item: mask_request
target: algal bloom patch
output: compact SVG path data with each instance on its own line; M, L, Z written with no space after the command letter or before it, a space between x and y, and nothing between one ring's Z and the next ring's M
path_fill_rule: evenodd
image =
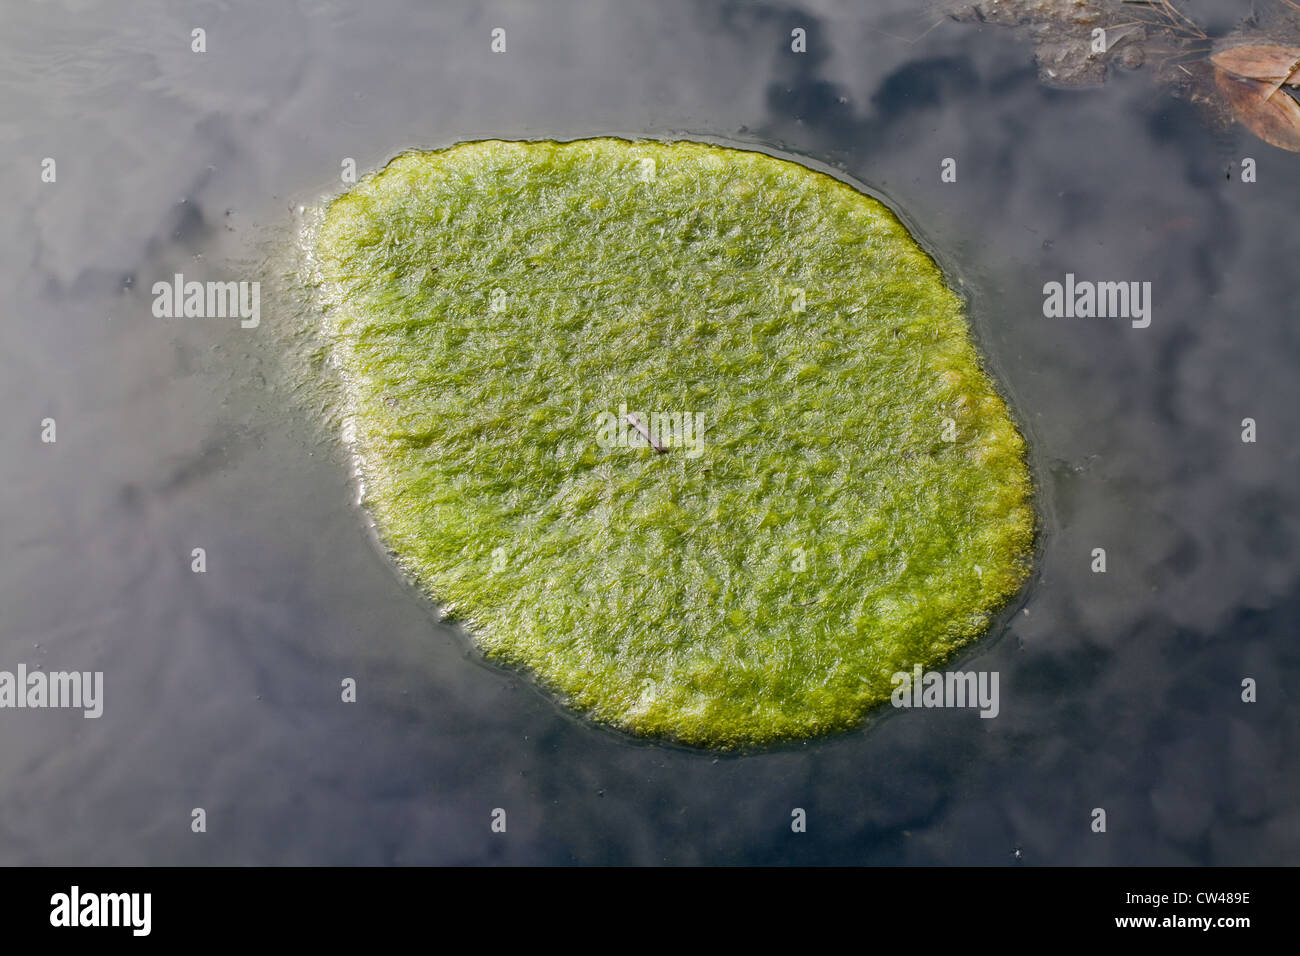
M891 674L940 661L983 632L1026 577L1035 524L1023 440L977 358L959 300L932 261L885 206L828 176L768 155L701 144L596 139L576 142L471 142L441 151L406 153L329 204L315 240L314 259L327 337L344 382L345 408L378 530L399 560L450 613L464 621L488 658L526 668L571 706L608 725L704 747L745 747L851 727L891 692Z

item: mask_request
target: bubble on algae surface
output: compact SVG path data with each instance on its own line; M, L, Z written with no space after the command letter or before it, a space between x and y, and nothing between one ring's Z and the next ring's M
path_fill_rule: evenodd
M1027 576L1035 531L1024 441L976 355L960 301L936 265L885 206L834 178L765 154L696 143L598 139L565 143L484 141L400 156L328 205L315 235L313 261L326 339L342 372L345 412L365 483L365 501L388 548L450 615L463 621L489 659L526 668L570 706L609 726L707 748L746 747L849 728L890 694L893 673L936 663L981 634ZM688 412L702 423L703 441L694 449L668 442L605 441L610 415Z

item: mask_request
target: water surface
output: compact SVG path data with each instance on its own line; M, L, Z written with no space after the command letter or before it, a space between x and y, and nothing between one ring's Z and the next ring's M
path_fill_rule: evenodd
M1135 70L1085 92L1040 87L1028 48L1008 30L946 21L913 3L494 3L98 4L70 2L16 6L0 39L0 243L1 325L0 665L105 671L104 717L57 711L0 711L0 860L8 864L475 863L1015 863L1141 864L1295 862L1300 852L1295 640L1298 597L1294 249L1296 159L1235 130L1221 131ZM305 207L337 189L344 157L370 170L401 150L493 136L564 138L605 134L702 137L807 157L866 184L902 214L969 299L978 339L1031 439L1045 529L1036 579L1017 615L960 660L1001 674L1001 715L935 710L883 715L863 731L758 755L724 758L629 739L576 720L521 676L486 666L374 546L341 449L284 389L282 329L294 306L267 294L257 331L223 320L156 320L149 287L161 278L252 279L277 262ZM1153 324L1043 318L1041 285L1064 276L1153 282ZM1187 4L1206 21L1232 23L1237 4ZM1246 155L1258 160L1259 183L1244 185L1224 172ZM1089 832L1091 808L1108 810L1108 834ZM789 53L792 28L807 29L809 53ZM507 53L489 52L492 27L507 27ZM808 833L790 833L791 808L808 810ZM1108 573L1089 572L1092 548L1107 548ZM1259 703L1240 702L1240 680L1258 680ZM958 159L958 182L940 183L942 158ZM207 810L208 833L190 833L191 808ZM57 419L57 444L39 442L42 418ZM1242 418L1258 420L1258 443L1240 442ZM340 702L342 678L357 679L358 703ZM190 572L191 548L206 548L208 572ZM207 54L190 52L192 28L207 29ZM57 183L40 182L44 156L57 158ZM496 807L508 810L507 834L488 830Z

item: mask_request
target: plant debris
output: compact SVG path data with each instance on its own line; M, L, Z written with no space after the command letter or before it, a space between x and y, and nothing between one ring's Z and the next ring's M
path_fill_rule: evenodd
M1054 88L1075 89L1102 86L1112 68L1137 69L1149 65L1155 81L1175 95L1208 108L1219 122L1237 122L1259 138L1282 149L1300 152L1300 105L1289 91L1300 85L1300 4L1293 0L1271 0L1258 6L1228 35L1214 38L1172 0L984 0L962 4L948 13L953 20L1008 26L1026 33L1034 45L1040 83Z

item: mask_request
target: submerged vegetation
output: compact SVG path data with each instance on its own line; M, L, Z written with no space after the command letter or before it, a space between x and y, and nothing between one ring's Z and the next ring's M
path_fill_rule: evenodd
M1249 6L1249 14L1224 36L1212 36L1174 0L983 0L951 6L949 16L961 22L985 22L1025 31L1033 44L1040 82L1056 88L1079 88L1103 84L1112 69L1150 68L1158 82L1176 95L1202 106L1218 120L1238 122L1260 138L1282 149L1300 152L1300 106L1293 92L1300 82L1300 3L1295 0L1263 0Z
M378 529L397 559L470 632L489 658L525 668L572 706L604 724L700 746L743 747L851 727L891 692L891 674L940 661L982 633L1026 578L1035 525L1024 443L974 350L960 300L935 264L885 206L835 179L768 155L701 144L598 139L574 142L478 142L401 156L328 205L315 240L313 267L328 341L343 378L344 410Z

